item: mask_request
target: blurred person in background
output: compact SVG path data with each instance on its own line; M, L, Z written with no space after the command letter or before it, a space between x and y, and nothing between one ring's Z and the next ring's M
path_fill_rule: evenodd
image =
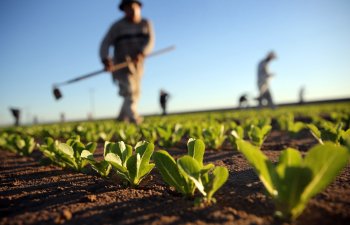
M162 89L160 91L160 103L162 110L162 115L167 115L167 113L166 108L168 99L170 96L169 94Z
M306 87L302 86L299 91L299 104L303 104L305 100L304 99L305 92L305 88Z
M240 108L247 107L249 106L248 97L248 95L246 94L242 94L239 98L239 102L238 100L239 104L238 107Z
M20 109L16 108L10 108L11 113L15 120L14 126L19 126L20 122L19 124L20 116L21 112Z
M149 20L142 18L141 14L142 2L137 0L122 0L119 5L119 9L124 12L124 17L114 23L110 28L104 37L100 47L100 57L106 71L112 72L113 80L119 87L119 95L123 97L124 99L117 121L131 122L137 124L141 123L142 119L137 112L137 106L139 101L140 95L141 78L142 78L144 67L144 58L152 51L154 44L154 33L151 22ZM124 62L126 61L130 62L128 67L113 72L113 65ZM112 46L114 50L113 56L109 56L109 50Z
M268 69L268 65L272 60L276 59L276 54L272 51L267 54L267 55L258 65L258 81L259 97L257 98L259 107L264 106L262 105L267 105L272 108L276 108L275 107L269 88L269 82L270 78L274 75L269 72Z

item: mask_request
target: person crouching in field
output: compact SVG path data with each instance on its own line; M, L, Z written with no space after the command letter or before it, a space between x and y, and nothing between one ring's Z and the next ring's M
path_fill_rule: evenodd
M248 107L249 105L248 99L248 95L246 94L242 94L239 98L239 102L238 106L239 108Z
M268 107L275 108L271 94L269 88L269 79L273 76L268 70L268 65L272 60L276 58L276 57L275 53L271 51L268 54L259 64L258 67L258 81L259 97L257 98L259 107L263 106L267 103Z
M141 80L143 74L144 62L144 58L152 51L154 44L154 32L150 21L141 17L141 11L142 5L141 1L135 0L122 0L119 5L119 9L124 12L124 17L114 23L110 28L104 37L100 47L100 57L106 71L112 72L113 80L119 87L119 95L123 97L124 99L117 121L128 121L137 124L141 123L142 119L137 112L137 106L139 101ZM124 62L126 61L130 61L129 66L126 68L118 70L113 72L113 65ZM109 56L109 51L110 47L114 47L114 52L113 57Z

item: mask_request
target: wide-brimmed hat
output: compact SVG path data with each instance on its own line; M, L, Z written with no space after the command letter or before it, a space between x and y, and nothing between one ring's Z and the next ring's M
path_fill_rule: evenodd
M132 3L136 3L140 5L141 8L142 6L142 2L138 0L122 0L120 4L119 5L119 9L123 11L124 6Z

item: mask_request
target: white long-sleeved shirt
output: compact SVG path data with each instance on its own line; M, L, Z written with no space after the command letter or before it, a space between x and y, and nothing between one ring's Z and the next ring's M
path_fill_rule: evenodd
M268 61L265 59L261 61L258 66L258 87L261 94L262 94L268 90L268 82L269 80L272 75L269 73L268 68Z
M150 21L146 19L142 19L139 23L132 23L125 18L122 18L116 22L112 25L103 39L100 48L100 56L101 60L106 59L113 59L114 63L119 63L124 62L127 56L134 58L137 54L142 53L147 56L153 49L154 45L154 33L152 25ZM111 46L114 48L114 52L113 56L109 55Z

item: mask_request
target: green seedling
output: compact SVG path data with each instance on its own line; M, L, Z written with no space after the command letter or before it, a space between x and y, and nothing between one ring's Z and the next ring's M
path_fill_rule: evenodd
M141 132L144 140L145 140L151 143L155 143L155 142L157 139L157 133L154 127L141 127Z
M90 152L86 150L84 150L81 155L81 159L82 158L88 161L92 168L94 170L98 173L103 177L105 178L108 177L112 167L110 163L104 159L100 161L98 161L94 158L93 153ZM114 151L115 147L115 143L110 142L106 141L104 147L104 152L103 156L105 157L108 153L112 153Z
M0 146L5 149L14 153L18 154L22 156L26 156L30 155L33 151L35 147L35 143L34 138L26 135L13 134L7 135L9 134L3 134L0 139Z
M159 138L158 141L158 145L162 147L170 147L174 146L177 142L179 142L184 135L185 131L180 124L175 124L175 126L174 126L170 124L164 124L164 125L156 127L156 130Z
M106 142L106 141L110 141L113 137L114 133L115 135L115 130L113 129L108 130L99 132L99 139L101 139Z
M69 167L77 171L81 171L88 163L85 159L81 157L82 151L86 150L91 153L95 151L97 144L92 142L85 145L80 141L80 137L76 135L76 137L69 139L66 143L62 143L56 140L55 142L52 138L46 138L45 144L40 146L40 151L42 151L44 155L48 158L54 163L62 167Z
M295 121L294 116L292 113L288 113L286 114L281 116L277 118L277 122L279 126L280 130L287 131L292 137L296 137L300 132L302 130L306 128L305 124L304 123L299 121Z
M127 126L118 130L117 135L118 140L120 140L127 144L130 144L131 146L135 146L141 138L141 134L137 126L133 125L128 125L130 126Z
M100 137L99 133L97 132L95 127L87 124L78 124L80 125L76 125L73 130L73 134L80 137L80 139L81 139L88 142L97 142Z
M191 124L188 130L189 134L187 134L191 137L193 137L197 139L204 139L203 136L202 132L203 128L202 124L199 125L198 123L193 123L195 124Z
M164 181L169 185L174 187L179 192L188 197L193 197L196 189L197 188L202 195L201 201L208 203L215 202L215 198L213 198L214 193L225 183L228 177L228 170L223 167L216 167L212 164L203 165L203 159L205 148L204 142L200 140L189 139L187 146L188 146L188 154L180 158L176 161L164 150L157 151L154 155L154 159Z
M276 211L276 215L286 220L294 220L302 213L310 199L323 190L332 182L349 160L349 152L347 148L328 143L322 145L318 145L310 149L304 159L302 157L299 151L294 149L289 148L283 151L280 156L277 164L275 165L257 148L253 146L249 143L242 140L238 140L238 147L255 171L275 204Z
M135 154L134 154L131 146L126 144L122 141L121 141L117 143L110 143L110 146L106 149L104 160L111 164L113 168L120 177L133 187L138 186L143 179L149 174L155 165L152 163L150 163L150 159L153 153L154 149L154 144L144 141L138 142L135 147Z
M231 132L229 136L228 135L228 139L233 149L237 150L238 149L237 142L238 139L244 139L244 129L240 126L236 126Z
M257 126L253 125L252 124L250 128L248 131L248 136L250 140L251 140L253 144L260 147L262 145L272 128L271 125L265 125L261 128Z
M217 124L219 125L214 125L209 127L209 128L203 130L202 134L206 145L208 147L211 149L219 149L222 145L224 142L226 138L225 132L224 125L221 125Z
M320 130L316 125L312 124L308 124L307 126L309 129L311 133L319 143L323 144L323 142L328 141L332 142L336 144L346 145L346 139L350 138L350 129L346 130L346 131L342 129L343 124L341 123L336 124L335 126L329 123L323 123L322 126L323 126Z
M323 144L322 136L321 135L321 131L318 129L316 125L312 124L308 124L306 125L310 132L314 137L320 144Z

